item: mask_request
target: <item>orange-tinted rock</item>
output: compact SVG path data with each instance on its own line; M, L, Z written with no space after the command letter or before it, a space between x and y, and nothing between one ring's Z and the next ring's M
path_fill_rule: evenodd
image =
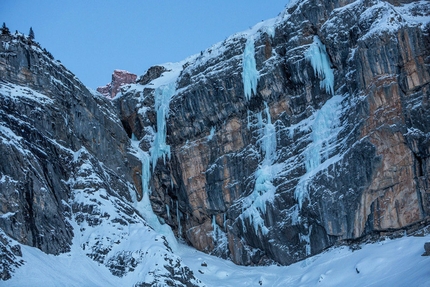
M127 84L131 84L136 82L137 75L134 74L124 70L114 70L112 77L111 83L107 84L106 86L98 87L97 90L99 92L103 95L108 98L114 98L118 92L121 86Z

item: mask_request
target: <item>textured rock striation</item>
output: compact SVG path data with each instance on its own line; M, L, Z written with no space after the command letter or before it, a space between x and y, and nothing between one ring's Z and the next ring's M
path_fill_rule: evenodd
M238 264L289 264L315 254L335 244L417 227L428 223L430 209L429 170L430 139L429 84L430 39L429 34L430 7L428 2L392 1L292 1L278 17L258 24L249 31L236 34L206 50L181 62L176 77L170 77L173 68L158 69L147 73L143 85L130 85L123 88L122 96L115 101L124 127L139 139L143 150L152 153L159 122L165 122L170 157L161 157L151 165L151 176L148 182L154 211L172 227L177 235L198 249L231 259ZM162 81L175 83L174 94L167 103L169 110L167 116L159 119L156 104L160 86Z
M191 272L172 251L173 245L163 235L156 232L149 226L143 216L144 212L136 198L136 189L133 183L133 171L142 164L109 99L93 94L70 72L37 44L23 35L6 35L0 35L0 217L1 279L5 280L13 276L14 270L27 263L20 250L20 244L35 247L46 253L56 255L67 252L79 252L106 266L114 276L125 277L134 271L138 274L151 274L137 279L132 283L141 286L170 284L177 286L195 286L199 284ZM160 260L147 260L154 256Z

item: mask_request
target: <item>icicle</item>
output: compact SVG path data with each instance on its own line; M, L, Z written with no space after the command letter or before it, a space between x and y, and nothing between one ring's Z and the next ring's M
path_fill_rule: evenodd
M258 112L260 113L257 113L256 118L257 116L257 128L261 130L263 126L264 122L263 124L262 113L263 112Z
M176 214L177 218L178 232L178 237L180 237L182 233L182 228L180 220L180 214L178 201L176 201Z
M272 123L271 121L271 117L268 105L265 102L265 109L267 120L266 124L264 126L264 132L262 140L262 149L265 154L265 157L263 165L270 165L274 162L275 158L274 158L276 151L276 131L275 127Z
M314 40L310 47L304 56L310 61L316 75L325 78L320 81L320 87L325 89L327 93L334 94L334 75L333 70L331 66L330 60L327 54L326 48L321 42L317 36L314 36Z
M308 230L308 235L300 234L300 241L306 243L305 249L306 253L307 256L311 255L311 251L310 238L312 230L312 226L310 226Z
M147 193L150 194L149 183L151 177L150 162L149 155L146 153L142 153L141 159L142 163L142 185L143 193Z
M216 223L216 219L215 215L212 215L212 220L213 236L213 240L216 241L218 232L218 227Z
M257 84L259 76L259 71L258 73L256 66L255 53L254 40L252 36L247 40L243 54L242 65L243 70L242 74L244 89L244 93L247 100L251 99L252 92L257 93Z

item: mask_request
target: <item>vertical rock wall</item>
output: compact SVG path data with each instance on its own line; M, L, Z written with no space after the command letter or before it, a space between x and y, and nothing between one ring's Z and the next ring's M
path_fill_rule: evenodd
M151 181L153 207L174 229L178 236L184 238L197 248L231 259L238 264L291 263L317 253L339 241L362 238L368 234L392 231L427 222L429 211L429 74L429 49L428 3L392 3L381 1L326 1L310 0L292 4L275 19L261 23L249 31L236 34L185 62L177 82L176 93L170 104L170 115L167 121L167 141L172 151L171 162L157 165ZM254 42L256 68L259 74L256 88L247 96L244 87L243 54L250 40ZM149 104L144 113L123 109L136 92L132 89L119 101L124 119L134 117L133 132L142 134L140 124L155 126L154 112ZM265 159L266 128L273 123L276 134L276 150L269 165ZM150 103L152 96L150 81L146 81L140 96L140 103ZM178 210L166 216L166 205L169 210Z

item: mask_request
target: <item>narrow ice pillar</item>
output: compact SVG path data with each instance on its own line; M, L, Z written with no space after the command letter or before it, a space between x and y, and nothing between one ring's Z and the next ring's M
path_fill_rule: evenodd
M242 64L243 71L242 72L242 76L244 88L244 93L247 100L251 99L252 92L257 93L257 84L259 76L259 72L258 72L256 67L255 52L254 41L253 36L247 39L243 55Z

